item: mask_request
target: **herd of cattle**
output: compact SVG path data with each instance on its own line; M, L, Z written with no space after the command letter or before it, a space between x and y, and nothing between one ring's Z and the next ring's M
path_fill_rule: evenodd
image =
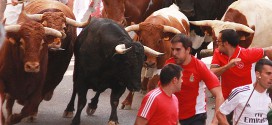
M119 99L127 87L131 91L122 104L122 108L130 108L132 101L134 91L139 91L141 87L149 91L155 87L158 80L159 71L163 67L165 60L171 57L170 39L176 34L181 33L185 34L191 38L193 42L193 49L192 54L198 53L198 57L201 58L199 52L207 47L208 43L217 39L219 31L229 28L234 29L239 33L241 41L240 46L245 47L266 47L271 45L272 39L270 34L272 29L272 24L269 22L272 17L268 16L272 11L272 0L266 0L175 0L175 4L164 6L164 0L103 0L104 7L102 13L102 18L93 18L90 16L86 22L76 22L75 17L71 9L65 5L57 1L45 0L35 0L23 7L16 25L5 25L6 37L0 51L0 93L6 103L7 117L3 119L3 124L9 125L18 123L24 118L37 115L39 104L44 100L48 101L53 97L54 90L61 81L72 57L73 53L75 57L75 64L73 78L74 83L72 97L62 117L73 117L74 103L76 95L78 96L78 102L77 111L72 121L72 125L80 125L80 115L87 102L86 97L88 89L93 89L96 93L87 109L88 115L92 115L96 110L100 94L108 88L112 88L110 103L112 108L109 120L109 124L118 124L117 109L119 103ZM19 114L13 114L12 109L16 99L23 107ZM144 66L148 72L143 79L141 85L141 70ZM76 37L76 27L84 28L80 34ZM132 39L128 33L134 31L136 34ZM215 48L217 43L213 42Z

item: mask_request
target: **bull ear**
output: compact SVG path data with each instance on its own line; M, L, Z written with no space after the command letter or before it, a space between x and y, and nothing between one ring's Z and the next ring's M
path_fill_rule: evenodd
M254 35L247 32L241 31L237 31L238 35L239 33L240 39L241 40L245 40L250 37Z
M212 36L212 28L208 26L202 26L200 27L201 29L205 34L205 35Z

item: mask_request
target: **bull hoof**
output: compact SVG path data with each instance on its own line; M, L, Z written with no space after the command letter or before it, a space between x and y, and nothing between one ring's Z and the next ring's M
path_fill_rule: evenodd
M37 120L37 115L32 115L34 116L29 116L25 118L24 118L20 121L32 123Z
M114 121L110 121L109 120L108 125L118 125L119 123Z
M86 110L87 115L90 116L94 114L96 110L97 109L93 109L88 106Z
M65 118L72 118L73 116L73 110L72 112L66 111L65 110L62 117Z
M20 122L22 118L21 119L21 114L13 114L9 116L6 122L6 125L12 125Z
M131 105L128 105L122 104L121 109L126 110L131 110Z

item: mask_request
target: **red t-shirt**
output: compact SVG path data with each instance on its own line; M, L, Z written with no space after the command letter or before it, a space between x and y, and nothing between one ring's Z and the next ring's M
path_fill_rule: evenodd
M178 101L177 97L173 94L172 93L172 97L170 97L159 87L149 92L143 99L137 116L142 117L148 120L148 125L177 125L178 117Z
M179 119L182 120L189 118L197 114L204 113L206 112L205 88L207 86L209 90L215 87L216 87L220 86L219 81L215 74L212 73L206 66L203 62L197 59L193 56L191 56L192 58L191 62L187 65L180 65L183 69L183 78L182 76L183 81L180 92L175 93L179 101ZM174 59L172 58L171 58L166 61L166 64L172 63L176 64ZM204 83L202 82L200 81L204 81Z
M228 97L232 89L236 88L237 87L252 83L251 76L251 72L252 64L256 62L264 56L264 52L262 48L254 48L246 49L238 46L235 51L233 55L230 58L226 55L222 53L220 53L218 49L215 49L213 57L211 64L213 65L217 65L222 66L226 65L231 59L236 58L241 58L241 62L238 65L227 70L221 75L221 80L222 92L225 99Z

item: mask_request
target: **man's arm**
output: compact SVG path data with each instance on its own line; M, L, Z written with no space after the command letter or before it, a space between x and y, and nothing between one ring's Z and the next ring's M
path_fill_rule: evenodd
M264 53L264 55L267 56L271 61L272 59L272 46L264 48L263 47Z
M228 64L225 65L221 67L217 65L211 65L210 69L217 77L221 76L224 72L230 68L231 68L238 64L239 60L240 61L242 60L239 58L233 58L235 59L231 59Z
M219 109L216 113L216 114L218 121L219 125L229 125L228 121L227 120L226 115L225 115L220 112L220 111Z
M148 121L148 120L142 117L137 116L136 120L134 125L147 125Z
M217 86L219 87L212 88L210 91L215 98L215 111L214 116L212 122L212 124L218 124L217 118L216 117L216 113L219 109L220 105L224 102L224 99L222 93L221 86Z

